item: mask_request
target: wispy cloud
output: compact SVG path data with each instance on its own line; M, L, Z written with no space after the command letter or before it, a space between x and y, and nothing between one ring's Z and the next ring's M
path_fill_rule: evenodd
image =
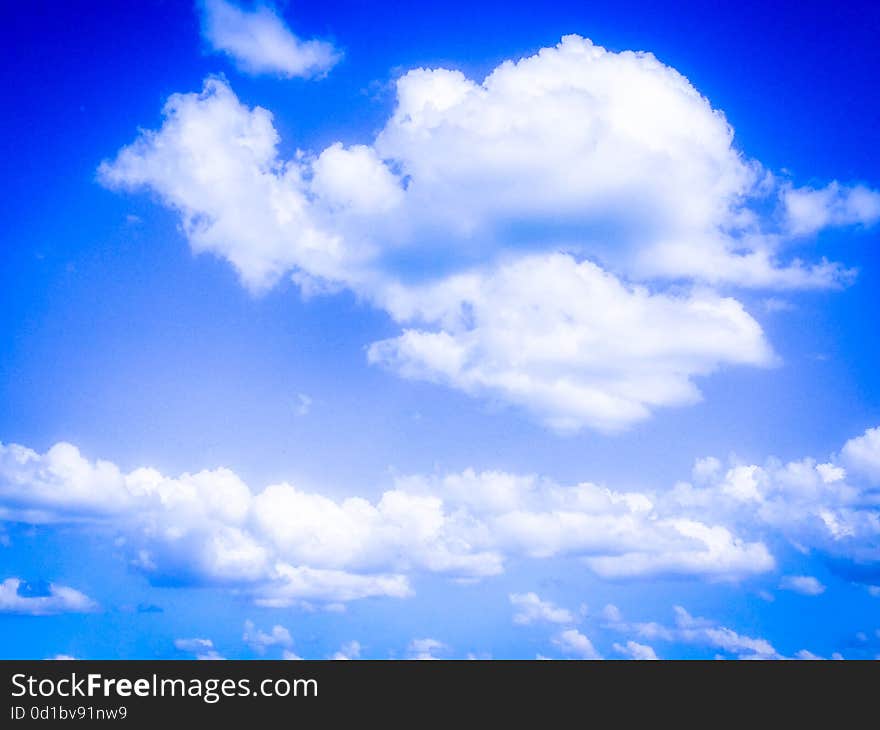
M312 77L324 75L341 59L342 54L330 43L318 40L302 40L293 33L275 8L267 2L259 2L251 9L245 9L234 3L226 0L201 0L202 33L205 40L213 50L228 55L242 71L254 74L274 74L289 77Z
M551 602L542 599L534 592L520 594L510 594L509 599L516 611L513 617L513 623L520 625L526 625L538 622L547 622L561 624L570 624L575 622L575 617L571 611L557 606Z

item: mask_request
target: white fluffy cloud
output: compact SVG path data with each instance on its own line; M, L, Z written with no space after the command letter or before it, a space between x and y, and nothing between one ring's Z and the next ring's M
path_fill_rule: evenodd
M100 165L99 178L110 187L148 188L157 192L165 203L180 213L184 231L194 251L208 251L229 260L236 268L245 284L255 290L269 286L288 270L299 267L315 276L337 279L341 260L351 259L336 236L318 229L313 222L306 193L303 164L295 159L285 164L277 156L278 135L273 126L271 113L259 107L251 110L241 104L227 84L219 79L208 79L201 94L175 94L168 99L163 112L167 120L159 132L146 132L132 145L122 150L113 162Z
M267 649L274 647L288 648L292 646L293 642L291 635L288 629L281 625L274 625L270 632L265 632L257 628L253 621L247 620L244 625L244 630L242 639L252 650L261 655L265 653Z
M612 53L578 36L571 36L529 58L503 63L480 83L448 69L414 69L397 80L397 109L371 144L333 144L319 152L298 151L291 160L281 159L271 113L242 104L223 80L208 79L201 94L177 94L168 99L162 129L146 132L98 170L101 181L111 188L150 189L179 214L192 248L228 259L251 290L262 290L288 274L309 294L348 288L389 313L404 332L369 349L371 359L409 377L426 379L521 406L554 427L619 429L647 416L656 407L692 403L700 397L694 379L728 365L768 365L774 358L758 324L735 299L715 295L707 286L722 283L785 289L838 286L852 273L827 260L808 265L788 255L789 238L804 234L807 204L798 201L807 193L773 177L734 148L731 125L678 73L647 53ZM809 227L872 220L872 190L837 186L826 208L845 211L814 218ZM407 272L427 272L433 279L416 283Z
M588 637L574 628L561 631L558 635L553 638L553 643L565 654L581 659L588 659L593 660L602 658Z
M618 653L629 659L636 660L659 660L652 646L629 640L624 644L614 643L612 648Z
M21 593L25 583L19 578L11 577L0 582L0 613L22 614L37 616L51 615L67 613L86 613L97 609L97 604L87 596L79 591L67 586L55 584L50 584L45 595Z
M19 446L0 445L0 518L35 523L88 521L112 533L119 533L136 567L158 578L173 576L177 580L237 586L248 590L258 602L279 607L307 600L346 601L376 595L406 596L410 591L405 575L373 573L365 563L358 564L360 575L337 568L346 559L343 542L320 553L314 551L325 531L339 530L348 524L347 503L338 504L317 495L304 495L288 485L275 485L256 496L232 471L220 469L168 478L153 469L141 469L125 474L110 462L89 462L70 444L59 444L42 455ZM387 550L393 551L394 525L385 522L377 508L362 500L369 514L360 532L365 547L388 534ZM278 499L277 509L290 509L287 519L293 530L300 528L299 542L291 542L263 515L268 503ZM303 516L297 512L313 506L315 510Z
M242 71L254 74L274 74L289 77L312 77L322 75L331 69L342 57L331 43L315 40L301 41L290 29L271 4L260 0L253 9L246 10L234 3L223 0L201 0L200 6L203 37L213 50L228 55Z
M502 63L481 84L447 69L415 69L398 80L398 108L374 144L382 157L396 161L409 181L402 217L406 226L400 237L413 236L423 244L464 246L470 256L495 249L567 246L594 256L615 268L637 276L688 277L711 282L730 282L745 286L812 287L832 285L841 273L837 266L780 265L776 259L783 242L775 222L761 220L752 203L772 198L777 184L755 161L748 160L733 146L733 131L726 119L679 74L648 53L612 53L578 36L565 36L559 44L528 58Z
M18 445L0 445L0 521L83 523L129 555L132 565L156 580L218 585L241 591L259 605L275 607L321 603L334 605L370 597L403 598L412 594L411 576L428 573L475 580L501 573L510 559L574 558L601 578L636 579L651 576L691 576L709 580L736 581L775 570L776 564L771 548L782 541L825 558L830 569L851 579L875 586L880 576L880 516L875 489L850 477L838 462L807 459L786 464L771 459L763 466L706 458L696 461L691 482L680 482L667 490L626 492L587 482L566 486L535 476L492 471L400 476L378 498L332 497L280 482L255 493L228 468L170 477L145 467L125 474L112 463L85 459L73 445L60 443L42 454ZM532 594L511 594L516 622L574 623L572 613ZM52 597L19 599L16 585L6 581L7 601L31 601L31 607L68 599L68 605L84 607L89 599L59 586ZM813 594L823 586L807 576L786 576L781 586Z
M710 373L724 365L770 366L775 359L759 325L736 300L705 292L682 295L654 294L645 288L628 286L589 261L578 262L570 255L557 254L524 257L485 274L471 273L456 276L410 297L396 291L386 306L401 322L420 321L436 325L430 329L406 329L401 336L371 345L369 359L393 369L405 377L432 380L472 393L491 395L526 408L551 427L561 430L575 430L584 426L612 432L647 417L654 407L690 404L701 400L693 377Z
M551 481L497 472L467 471L442 477L409 477L398 480L398 487L408 493L441 495L466 529L460 535L475 549L490 549L502 555L519 555L537 559L561 556L579 556L590 569L605 578L631 578L665 574L692 575L731 580L773 569L774 560L762 542L745 542L724 527L659 510L656 494L633 492L618 492L588 482L564 487Z
M874 484L880 485L880 427L869 429L863 434L846 442L841 453L842 459L849 469L865 476Z
M267 583L260 586L255 597L255 604L266 607L308 606L310 601L322 601L336 604L378 596L400 598L409 597L412 593L407 577L399 574L383 575L360 574L344 570L317 569L304 566L295 567L279 562L266 576Z
M509 556L538 559L572 555L603 577L679 574L733 580L772 569L774 560L761 541L746 542L724 527L657 510L655 495L619 492L588 483L567 487L531 476L469 471L443 476L400 478L374 502L360 497L336 499L281 483L254 493L231 470L219 469L169 478L149 468L123 473L110 462L89 462L70 444L58 444L42 455L18 445L0 445L0 515L4 520L42 523L88 521L89 529L102 531L130 554L133 565L155 579L230 586L248 593L258 605L279 607L311 602L345 602L374 596L405 597L411 594L409 574L427 572L472 579L501 573ZM530 606L547 616L560 616L548 605Z
M794 575L790 576L784 576L780 583L780 588L809 596L818 596L824 592L826 588L818 579L812 576Z
M870 584L880 575L880 551L877 546L880 535L880 516L876 492L869 482L852 475L835 459L824 462L809 457L799 461L784 463L771 458L764 465L746 464L733 460L726 468L718 459L699 460L694 468L693 483L681 482L661 498L668 510L678 510L705 520L716 520L752 539L785 540L800 550L815 552L827 559L830 568L852 579ZM869 430L865 435L847 442L840 457L846 464L853 460L870 473L870 447L875 430Z
M220 660L225 658L214 648L212 640L204 638L183 638L174 640L174 645L177 650L186 653L195 655L196 660Z
M351 660L360 659L362 648L361 643L356 640L353 640L341 646L339 650L332 655L331 659L336 660Z
M756 163L747 161L732 147L732 132L725 119L678 74L648 54L610 53L580 37L570 36L533 57L500 65L481 85L455 71L415 69L397 81L398 108L371 146L334 144L319 153L301 152L286 162L277 155L278 137L268 110L243 106L225 82L209 78L201 94L175 94L166 105L163 129L146 133L101 168L101 179L110 186L152 188L184 215L185 229L196 250L210 250L230 260L250 286L267 285L285 270L361 288L382 287L395 272L393 257L403 253L430 261L442 250L462 264L492 262L498 253L567 249L589 254L628 274L692 278L764 286L820 286L834 283L834 268L776 267L772 255L780 236L764 234L746 203L753 195L765 195ZM344 261L347 266L327 267L327 256ZM369 275L357 270L369 262Z
M782 197L786 218L786 225L793 235L809 235L829 226L863 225L868 226L880 222L880 193L861 185L847 186L834 181L823 188L798 188L787 186L783 189Z
M561 624L570 624L575 623L575 617L569 610L559 607L549 601L541 599L538 595L533 592L522 594L510 594L509 599L516 611L513 617L513 623L520 625L527 625L539 622L547 622Z

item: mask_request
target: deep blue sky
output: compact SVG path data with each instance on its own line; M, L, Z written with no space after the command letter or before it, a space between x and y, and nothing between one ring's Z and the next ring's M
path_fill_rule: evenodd
M303 301L289 282L255 298L240 286L227 263L190 252L175 215L147 195L119 195L96 183L97 166L134 138L139 128L158 128L162 103L171 93L198 91L206 75L224 73L244 104L272 109L285 157L297 148L320 149L336 140L369 143L393 108L392 80L414 66L449 66L479 80L502 60L528 55L572 32L613 50L648 50L679 71L734 125L737 146L772 170L787 170L800 185L842 181L880 185L880 152L877 144L880 7L875 3L781 2L350 2L293 3L281 9L295 33L331 40L346 52L343 62L320 81L246 76L219 55L208 55L190 2L6 2L0 37L0 86L6 99L0 121L0 152L7 172L0 201L0 439L43 451L60 440L76 444L87 457L112 460L125 471L148 464L170 475L227 465L254 487L285 479L328 494L376 496L396 474L456 471L469 467L546 475L565 485L588 479L626 489L662 489L688 477L694 458L709 454L760 464L768 457L826 459L848 439L880 423L880 257L876 230L822 233L803 254L810 259L825 255L859 268L858 280L846 290L787 295L792 311L763 312L761 292L740 292L784 362L778 369L729 369L699 381L705 399L692 407L665 409L625 433L557 435L518 413L427 383L402 380L365 362L365 346L398 331L386 315L346 293ZM609 585L584 571L575 560L514 564L503 576L465 587L437 577L419 577L412 600L377 599L351 605L345 614L259 609L219 589L153 588L101 539L66 527L8 526L9 546L0 549L0 579L16 575L37 586L50 581L77 587L102 605L100 613L46 617L0 615L3 656L47 656L61 652L87 657L175 656L174 638L208 635L227 656L249 656L239 637L243 620L289 626L300 655L328 656L343 642L358 638L371 656L403 655L410 638L435 635L461 655L473 650L503 657L553 653L540 629L511 627L507 593L534 591L572 609L614 603L637 618L669 622L675 603L750 635L766 636L782 651L844 652L857 631L873 632L876 599L786 546L784 572L817 575L830 589L816 599L780 592L772 604L755 596L779 582L779 573L745 586L711 585L683 579ZM712 656L712 651L682 645L658 654ZM300 392L313 400L307 416L296 413ZM587 630L606 654L613 639ZM137 604L160 606L162 612L137 612Z

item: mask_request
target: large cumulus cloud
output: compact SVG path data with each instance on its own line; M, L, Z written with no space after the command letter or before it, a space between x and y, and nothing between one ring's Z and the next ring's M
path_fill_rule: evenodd
M488 394L524 408L553 427L617 430L647 416L655 407L691 403L699 396L694 379L726 365L767 365L775 360L759 324L735 299L714 293L714 287L827 288L846 284L854 272L827 260L804 263L794 248L803 237L829 225L867 225L878 220L880 194L834 182L824 189L800 188L770 172L735 148L731 124L680 74L648 53L612 53L579 36L571 36L522 60L504 62L480 83L450 69L414 69L397 80L397 108L370 144L335 144L282 159L271 112L243 104L224 80L210 77L201 93L173 95L166 104L162 128L144 133L99 168L100 181L113 188L149 189L178 213L193 250L213 252L231 262L247 286L258 292L289 275L309 294L348 288L383 310L404 329L400 337L373 346L371 358L408 377L426 378L477 395Z

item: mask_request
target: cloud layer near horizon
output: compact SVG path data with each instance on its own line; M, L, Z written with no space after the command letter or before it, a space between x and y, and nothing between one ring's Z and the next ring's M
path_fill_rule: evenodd
M156 581L224 586L247 593L259 605L284 606L307 602L344 602L372 596L405 597L412 593L411 576L429 573L477 580L503 572L508 559L575 558L596 575L609 579L638 579L655 576L688 576L709 580L739 580L776 569L773 546L785 542L824 556L832 568L852 579L873 584L880 573L880 558L875 547L880 531L876 495L857 464L851 476L836 458L824 463L811 459L786 464L770 459L766 465L724 464L712 457L696 461L692 480L658 492L618 491L588 482L566 487L535 476L486 471L400 477L374 501L360 497L335 498L280 482L255 493L231 471L224 468L171 478L147 467L123 474L112 462L86 460L73 445L61 443L41 454L18 445L0 445L0 519L7 522L80 524L102 532L129 555L132 565ZM512 597L524 624L537 620L564 622L571 616L526 594ZM865 436L850 441L841 451L844 456Z

